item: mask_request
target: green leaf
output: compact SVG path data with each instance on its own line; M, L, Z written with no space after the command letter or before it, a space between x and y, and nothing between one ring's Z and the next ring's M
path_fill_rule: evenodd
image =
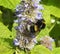
M50 11L50 15L51 14L59 18L60 18L60 0L43 0L43 2L44 6L47 11L48 15L49 13Z
M7 27L3 25L4 24L0 22L0 53L3 54L12 54L13 52L12 46L13 47L12 43L12 39L10 37L11 33Z
M13 45L13 39L15 32L14 34L15 30L11 28L13 27L14 16L13 18L13 12L15 12L11 10L14 10L17 4L19 4L20 0L10 0L6 1L8 0L2 0L4 1L0 0L0 53L3 54L13 54L15 50L14 48L15 48ZM13 32L13 30L14 30L14 31ZM12 36L12 34L13 34L13 35Z
M0 0L0 6L2 6L6 7L10 9L14 9L16 6L20 1L21 0L2 0L4 1Z
M48 49L41 45L39 45L35 46L31 51L31 54L51 54L51 53Z
M56 48L52 51L52 54L60 54L60 47Z
M10 36L11 32L9 30L4 24L0 22L0 37L2 37L6 38L7 37L8 38Z

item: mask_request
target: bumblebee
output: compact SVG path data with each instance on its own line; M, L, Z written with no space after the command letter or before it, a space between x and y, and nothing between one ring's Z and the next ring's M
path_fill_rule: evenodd
M45 22L45 20L43 19L38 20L35 24L34 22L32 25L27 25L27 30L31 32L31 33L35 33L41 30L42 29L44 29L46 25Z

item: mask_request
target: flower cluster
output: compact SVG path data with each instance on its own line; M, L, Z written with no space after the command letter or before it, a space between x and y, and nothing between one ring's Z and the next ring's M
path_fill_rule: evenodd
M19 5L17 5L17 7L16 7L16 12L15 13L18 19L17 20L15 20L16 23L18 23L18 26L15 27L16 30L17 30L17 35L14 41L14 45L19 46L20 48L29 48L29 49L32 49L37 42L36 40L36 38L35 39L36 35L35 34L28 31L30 30L30 25L32 25L37 22L39 20L43 19L43 17L42 17L42 12L39 12L44 9L42 6L42 5L39 5L40 2L41 2L41 0L21 0L20 4ZM29 27L27 31L27 27ZM29 26L28 25L29 25Z
M36 19L40 20L38 19L42 19L42 12L39 11L44 9L42 5L40 4L39 6L39 2L41 2L41 0L22 0L20 4L18 6L17 4L16 11L16 15L18 18L22 18L22 20L25 18L27 18L33 22L37 21L36 20Z
M40 39L41 45L42 45L51 50L53 50L52 43L54 42L54 38L53 40L50 36L45 36L41 38Z

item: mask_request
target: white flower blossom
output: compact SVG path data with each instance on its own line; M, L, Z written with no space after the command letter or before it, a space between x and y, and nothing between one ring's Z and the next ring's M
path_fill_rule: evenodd
M17 17L22 17L23 15L22 14L18 14Z
M36 9L44 10L44 9L43 5L38 5L38 8Z
M18 46L19 45L19 41L16 39L14 39L14 42L13 42L15 46Z
M18 23L18 20L14 20L15 23Z
M42 20L42 13L41 12L37 12L36 17L36 19L40 20L41 18Z
M33 40L34 43L37 43L37 41L35 37Z
M32 2L37 3L41 2L41 0L32 0Z
M25 4L26 9L28 6L28 4Z

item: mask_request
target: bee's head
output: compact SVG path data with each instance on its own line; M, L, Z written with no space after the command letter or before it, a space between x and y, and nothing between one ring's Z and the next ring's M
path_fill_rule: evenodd
M39 19L41 20L38 20L36 24L39 29L44 29L46 25L45 22L45 20L43 19Z

